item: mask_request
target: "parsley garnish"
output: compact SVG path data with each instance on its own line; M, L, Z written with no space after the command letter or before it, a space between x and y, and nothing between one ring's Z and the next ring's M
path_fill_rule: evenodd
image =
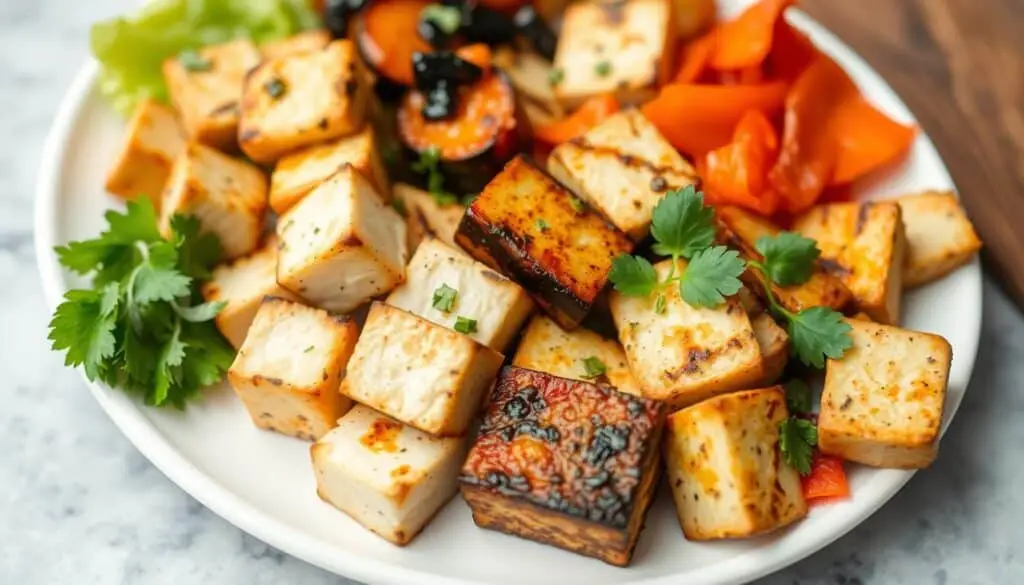
M803 380L795 379L788 382L784 385L787 408L791 414L806 414L811 412L812 402L812 397L810 388Z
M185 50L178 54L178 61L185 70L189 72L203 72L211 70L213 66L212 61L204 57L195 50Z
M411 170L427 177L427 190L438 205L448 205L456 203L460 200L456 195L444 190L444 175L439 171L440 149L434 145L421 152L418 161L411 165Z
M551 86L556 86L564 80L565 74L564 70L560 68L552 68L548 75L548 81Z
M605 77L609 75L612 70L612 66L610 61L605 60L597 63L595 67L595 71L597 75L601 77Z
M543 232L549 230L550 226L546 220L542 218L538 218L535 223L537 229Z
M570 196L570 205L575 213L579 214L584 212L586 208L582 200L575 196Z
M765 274L775 283L781 286L787 286L804 283L809 279L814 270L814 262L820 255L820 251L817 247L815 241L792 232L783 232L773 236L765 236L756 241L756 248L764 259L763 266Z
M590 356L582 360L585 373L581 378L586 379L594 379L603 375L606 374L607 368L605 364L596 356Z
M454 307L458 296L458 291L450 287L446 284L443 284L433 292L432 305L435 309L446 313L451 311Z
M440 31L447 35L452 35L458 31L461 25L461 10L456 6L449 6L438 4L430 4L423 9L420 14L421 20L429 21L435 24Z
M303 353L308 353L314 350L315 346L311 345L306 348L305 349Z
M477 332L477 320L468 318L461 316L457 316L454 326L455 331L465 334L471 334Z
M813 456L813 449L817 444L817 429L811 421L801 418L791 417L780 423L780 439L779 446L785 461L802 475L808 475L811 471L811 467Z

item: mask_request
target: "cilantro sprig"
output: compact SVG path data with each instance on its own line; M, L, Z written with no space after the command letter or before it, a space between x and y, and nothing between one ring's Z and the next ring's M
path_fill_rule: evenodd
M791 416L780 423L780 436L779 447L785 461L802 475L808 475L811 471L814 449L817 444L818 436L816 425L809 420Z
M418 161L412 163L411 168L414 172L426 176L427 190L438 205L448 205L460 202L458 196L444 189L445 178L439 167L441 154L439 148L434 145L421 152Z

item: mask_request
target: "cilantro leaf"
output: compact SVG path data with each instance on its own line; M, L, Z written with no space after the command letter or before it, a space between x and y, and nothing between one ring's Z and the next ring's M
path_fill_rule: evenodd
M742 286L739 277L745 271L745 265L736 252L723 246L716 246L696 252L693 256L680 279L680 295L685 302L694 307L715 307L724 302L725 297L736 294Z
M432 305L435 309L446 313L450 312L454 308L458 295L457 290L444 283L433 292Z
M775 283L781 286L788 286L802 284L808 280L814 271L815 261L820 255L820 251L817 247L815 240L807 238L793 232L782 232L774 236L762 236L755 244L758 251L763 257L763 265L767 276Z
M175 312L185 321L195 323L208 321L214 318L227 305L227 301L215 301L192 306L181 306L176 303L172 304Z
M445 178L439 168L441 156L440 148L432 146L420 153L419 160L411 164L410 168L416 173L426 176L427 190L438 205L447 205L458 203L459 199L456 195L445 190L444 185Z
M785 461L802 475L810 474L813 455L813 449L817 442L817 429L811 421L805 419L790 417L780 423L780 439L779 446Z
M713 210L703 205L703 196L691 185L683 189L671 191L662 198L652 212L651 232L656 242L651 248L656 254L667 256L678 255L688 258L700 250L708 248L713 242L715 235L715 225L713 219Z
M191 279L174 269L159 268L150 263L146 263L141 266L135 276L133 292L133 301L141 306L157 301L169 302L190 294Z
M812 406L812 395L810 387L803 380L797 379L792 379L784 385L787 408L791 414L806 414L811 412Z
M853 342L849 334L852 329L840 313L826 307L813 307L789 316L788 331L794 352L805 365L821 369L825 364L825 358L840 359L848 348L852 348Z
M609 279L613 284L615 289L627 296L643 297L648 296L654 291L658 283L658 276L652 264L643 257L622 254L613 259L612 265L609 274Z
M220 260L222 252L220 242L216 235L209 233L200 233L200 225L197 219L190 216L174 215L170 222L173 243L178 255L177 265L183 274L192 278L202 280L208 280L211 276L210 269Z
M590 356L582 359L585 374L580 377L587 380L594 379L606 374L607 370L607 366L597 356Z
M175 327L170 337L163 346L157 356L153 392L147 399L153 406L160 406L167 400L171 386L181 380L181 374L175 370L184 362L186 346L180 339L180 327Z
M461 316L457 316L456 320L453 327L455 331L468 335L477 332L477 321L474 319L468 318Z
M118 302L118 287L114 284L110 284L99 290L72 290L65 293L64 300L57 308L49 326L50 332L48 337L54 350L66 350L65 365L72 366L82 365L89 380L95 380L103 373L105 360L113 356L116 350L114 330L116 325Z

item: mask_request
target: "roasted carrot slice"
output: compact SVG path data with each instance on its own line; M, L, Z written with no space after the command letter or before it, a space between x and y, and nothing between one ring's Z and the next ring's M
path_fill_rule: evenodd
M619 110L619 104L612 94L591 97L569 116L546 125L535 127L534 136L540 141L553 145L557 145L582 135L590 129Z
M388 0L377 2L373 2L361 13L356 35L360 50L365 61L377 74L382 75L399 84L413 85L412 55L416 52L423 52L432 50L429 44L420 37L417 30L421 11L430 4L430 0Z
M772 45L776 22L780 19L785 8L795 3L795 0L761 0L747 9L735 19L722 23L718 28L717 40L714 51L710 59L711 66L718 70L737 70L761 64L768 55Z
M810 503L820 503L848 497L850 493L849 485L845 471L843 460L816 452L813 459L811 473L802 478L802 486L805 499Z
M778 151L778 138L771 122L758 110L750 110L743 116L734 133L732 143L707 153L703 163L703 185L710 204L715 205L729 204L745 207L765 216L770 216L775 213L778 203L777 194L769 188L767 177Z
M836 113L833 122L838 143L838 149L835 167L830 184L843 184L851 182L899 158L909 151L915 137L916 131L914 127L900 124L892 120L873 107L862 96L858 95L843 102Z

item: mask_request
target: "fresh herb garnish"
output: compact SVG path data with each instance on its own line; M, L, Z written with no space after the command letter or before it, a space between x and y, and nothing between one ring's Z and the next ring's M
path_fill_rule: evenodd
M594 379L607 373L607 367L597 356L590 356L582 360L585 373L581 378L586 379Z
M756 243L756 248L763 257L763 272L775 283L781 286L787 286L805 283L811 276L815 267L814 262L821 255L815 241L792 232L782 232L774 236L763 236Z
M447 35L453 35L458 31L461 25L461 12L458 6L450 6L438 4L431 4L422 9L420 16L421 20L432 22L440 31Z
M435 309L446 313L451 311L454 307L458 296L458 291L450 287L447 284L443 284L433 292L432 305Z
M610 61L605 60L597 63L595 67L595 71L597 75L601 77L605 77L609 75L612 70L612 66Z
M411 165L411 170L427 177L427 190L438 205L450 205L458 202L459 198L454 194L444 190L444 177L439 169L439 165L441 153L439 147L431 146L421 153L418 161Z
M305 349L303 353L308 353L314 350L315 346L311 345L306 348Z
M546 220L542 218L538 218L535 223L537 229L543 232L549 230L550 226Z
M408 210L405 201L397 197L392 200L391 204L397 213L403 217L408 217Z
M275 77L268 80L263 87L270 97L276 100L284 96L287 92L287 86L284 81L279 78Z
M552 68L548 75L548 81L551 86L556 86L564 80L565 74L564 70L560 68Z
M210 71L214 65L210 59L204 57L198 52L194 50L184 50L178 54L178 60L182 67L189 72L203 72Z
M794 379L784 384L786 403L790 414L807 414L811 412L812 404L812 397L810 388L804 380Z
M477 320L468 318L461 316L457 316L454 326L454 330L467 335L477 332Z
M575 213L579 214L584 212L586 208L582 200L575 196L570 196L570 205Z
M802 418L790 417L780 423L780 439L779 446L784 460L802 475L808 475L811 471L811 466L813 458L813 449L817 444L817 428L811 421Z

